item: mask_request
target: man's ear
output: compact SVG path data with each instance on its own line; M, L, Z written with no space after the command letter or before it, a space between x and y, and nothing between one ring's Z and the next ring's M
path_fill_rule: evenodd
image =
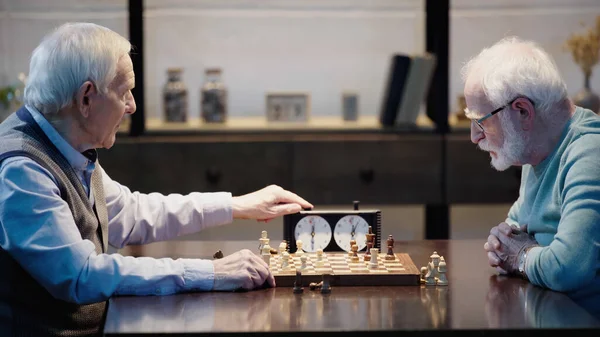
M89 116L92 100L96 97L97 93L96 86L90 81L85 81L80 87L77 92L75 102L78 109L82 116L86 118Z
M528 98L523 97L517 99L513 102L511 107L518 112L518 117L519 121L522 126L522 129L527 131L533 129L534 122L536 113L535 109L532 103Z

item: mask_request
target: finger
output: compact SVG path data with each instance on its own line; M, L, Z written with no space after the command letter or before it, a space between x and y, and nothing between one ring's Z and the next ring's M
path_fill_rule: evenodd
M495 252L488 252L487 255L490 266L495 267L499 266L500 262L501 264L501 259L499 258Z
M501 222L497 227L500 232L507 236L511 234L515 228L506 223L507 222Z
M499 273L503 275L507 275L509 273L501 267L497 266L496 269L498 272Z
M303 198L292 192L287 190L283 190L278 199L280 202L291 203L295 203L299 204L302 208L314 208L314 206Z
M263 286L266 282L270 285L268 286L274 287L275 282L274 278L269 269L262 265L258 265L260 266L257 266L256 270L260 278L257 281L257 283L255 283L255 287L259 287Z
M496 250L500 249L500 242L497 236L492 234L488 236L488 242L487 240L489 250L488 251Z
M271 212L273 212L273 216L275 217L284 215L288 214L292 214L300 212L303 209L302 206L296 203L288 203L286 204L281 204L275 205L270 207Z

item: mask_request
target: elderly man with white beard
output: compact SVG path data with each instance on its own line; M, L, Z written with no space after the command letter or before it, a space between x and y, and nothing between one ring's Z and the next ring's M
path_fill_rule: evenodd
M511 207L505 220L491 229L488 239L484 246L490 265L503 274L518 275L535 285L566 293L597 316L600 312L600 262L600 117L591 111L574 105L568 97L567 89L552 58L535 43L510 36L483 50L464 65L462 72L467 108L465 112L471 122L471 140L483 150L489 152L492 166L500 172L512 166L522 166L521 184L518 198Z

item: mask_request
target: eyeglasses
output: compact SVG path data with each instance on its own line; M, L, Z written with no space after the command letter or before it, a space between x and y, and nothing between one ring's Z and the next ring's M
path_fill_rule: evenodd
M473 121L477 124L481 131L481 132L485 132L485 131L481 123L487 119L491 117L514 103L517 99L521 98L525 98L529 100L533 106L535 106L534 102L530 99L526 97L522 96L518 96L503 106L494 110L488 114L481 118L477 119L473 119Z

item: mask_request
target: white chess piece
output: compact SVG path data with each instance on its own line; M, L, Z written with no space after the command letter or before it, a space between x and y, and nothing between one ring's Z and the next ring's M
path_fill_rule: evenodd
M285 270L289 265L289 261L290 255L287 251L284 251L283 255L282 253L281 266L281 270Z
M439 275L437 281L437 285L448 285L448 280L446 274L447 270L447 266L445 260L443 256L441 256L438 268L438 273Z
M378 267L378 256L379 252L378 248L371 248L370 251L371 256L370 260L368 264L368 269L377 269Z
M302 270L307 268L307 259L308 259L307 255L303 255L300 257L301 263L301 268Z
M271 252L271 248L269 244L269 238L265 239L262 249L261 255L263 259L267 264L268 265L270 265Z
M315 264L316 268L322 268L324 264L323 257L323 251L322 249L318 249L316 252L316 259Z
M296 249L295 256L302 256L304 253L303 248L303 244L302 240L297 240L296 243L297 251Z
M266 230L264 230L261 232L261 236L259 239L259 253L262 254L262 249L265 243L266 239L268 239L268 234Z
M437 266L439 263L439 255L435 251L430 257L430 261L427 266L427 272L425 276L425 285L435 285L436 283L437 270Z

